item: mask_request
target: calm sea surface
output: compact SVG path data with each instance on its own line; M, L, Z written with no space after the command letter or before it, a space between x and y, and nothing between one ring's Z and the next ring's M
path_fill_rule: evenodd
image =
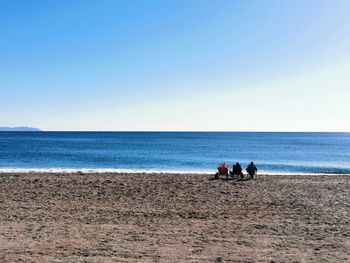
M350 174L350 133L254 133L236 132L232 133L208 132L0 132L0 172L10 171L123 171L200 172L214 172L219 162L228 162L230 166L237 161L245 168L249 161L254 161L257 165L260 173L321 173Z

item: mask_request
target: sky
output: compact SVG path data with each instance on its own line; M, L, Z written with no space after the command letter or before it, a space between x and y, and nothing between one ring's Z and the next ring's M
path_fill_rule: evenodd
M350 0L296 0L290 1L262 0L178 0L174 1L154 0L117 1L113 0L66 0L54 1L0 0L0 126L30 126L49 131L266 131L350 131Z

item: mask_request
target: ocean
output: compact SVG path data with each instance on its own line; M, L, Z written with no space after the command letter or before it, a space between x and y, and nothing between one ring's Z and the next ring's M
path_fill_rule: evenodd
M227 162L231 168L233 163L239 162L244 169L251 160L255 162L261 174L350 174L350 133L285 133L263 132L0 132L0 172L104 172L162 172L201 173L215 173L217 165L222 162Z

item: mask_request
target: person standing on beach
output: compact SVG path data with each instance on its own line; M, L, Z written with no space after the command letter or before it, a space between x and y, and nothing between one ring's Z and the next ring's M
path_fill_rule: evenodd
M247 167L246 170L250 176L252 180L254 178L254 174L255 176L257 171L258 170L256 166L252 161Z

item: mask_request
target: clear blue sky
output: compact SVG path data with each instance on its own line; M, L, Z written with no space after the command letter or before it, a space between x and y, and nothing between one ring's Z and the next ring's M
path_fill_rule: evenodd
M240 1L228 0L124 1L88 0L52 1L0 0L0 112L0 126L34 126L46 130L212 130L237 131L349 131L350 99L350 1L346 0Z

